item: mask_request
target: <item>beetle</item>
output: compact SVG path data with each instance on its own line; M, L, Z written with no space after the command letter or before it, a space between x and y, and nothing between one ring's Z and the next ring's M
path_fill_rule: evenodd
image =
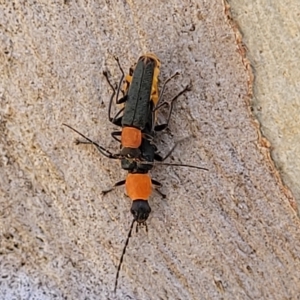
M157 125L154 129L156 131L161 131L167 128L172 111L174 98L170 103L160 103L163 95L166 84L174 77L178 75L177 73L167 79L163 87L161 95L159 97L158 85L161 62L154 53L147 53L139 58L134 68L129 68L129 74L126 75L122 89L120 87L124 76L124 72L119 62L118 58L115 58L117 62L122 75L118 88L116 92L108 77L108 73L104 72L104 75L112 91L108 109L108 119L115 125L122 127L122 131L115 131L111 133L112 137L121 143L122 147L120 155L138 158L141 154L138 148L141 145L143 137L149 138L150 136L146 137L144 130L146 125L148 116L150 111L156 116L157 109L169 104L169 111L166 124ZM111 111L113 100L116 94L116 104L125 104L113 118L111 115ZM120 89L123 94L123 97L119 98ZM116 137L121 135L121 141ZM176 98L182 94L180 93Z
M125 109L128 105L132 106L130 99L136 100L137 96L131 97L127 97L127 100L122 100L121 103L126 101L124 112L120 117L120 111L115 115L119 118L110 118L111 103L116 90L113 89L113 94L110 100L109 109L109 119L116 125L128 124L125 120L131 120L131 124L138 125L144 129L138 129L132 126L124 125L121 132L114 132L114 136L120 133L122 136L125 129L132 128L125 133L127 134L132 130L140 131L141 141L132 147L127 147L128 145L121 140L122 148L121 152L117 154L113 154L103 147L93 141L72 127L66 124L62 125L69 127L89 142L76 141L77 144L94 144L100 152L109 158L121 160L121 167L128 172L126 179L115 183L113 187L102 192L103 195L113 190L114 188L125 184L127 194L132 201L132 205L131 212L134 216L134 220L139 224L144 224L150 213L151 209L148 203L148 199L151 194L152 185L161 186L159 182L150 178L148 172L152 169L155 160L165 165L184 166L202 169L201 167L181 164L175 164L163 163L171 154L178 143L175 144L165 157L158 154L156 145L152 142L155 134L156 128L160 131L166 128L168 125L174 102L179 96L189 90L189 86L187 86L170 101L171 102L166 104L170 106L167 123L160 125L156 125L156 110L164 105L165 102L155 108L154 104L160 102L161 95L158 99L157 79L155 80L154 96L154 100L148 98L149 107L136 105L138 108L139 116L136 121L134 116L128 117L127 113L132 114L132 110ZM134 81L135 72L132 78L127 76L129 83ZM167 82L178 74L175 74L166 80L163 90ZM156 190L161 196L166 197L157 188ZM148 77L146 77L146 81L150 84ZM140 84L146 86L145 82ZM111 87L111 82L107 79ZM116 101L118 105L121 101ZM130 140L130 135L127 140ZM129 95L130 86L128 92Z
M173 108L174 101L181 95L190 89L188 85L170 101L161 103L161 101L166 84L174 77L178 75L178 72L168 78L163 85L162 92L159 97L158 84L158 79L161 63L155 54L147 53L139 58L135 67L130 69L126 76L122 90L121 85L124 78L124 72L117 58L115 58L122 74L118 87L117 92L109 80L107 73L103 73L106 79L113 92L110 99L108 109L108 119L115 125L122 127L122 131L114 131L111 136L121 143L121 151L117 154L113 154L101 146L97 144L67 124L63 124L78 133L90 143L94 144L100 152L108 157L121 160L121 167L128 172L126 180L119 181L111 189L103 191L103 195L107 193L117 186L125 185L128 196L133 201L131 210L135 220L139 223L144 223L148 217L151 210L148 201L151 191L152 184L160 186L159 182L150 179L148 172L153 168L154 160L162 162L170 155L176 146L176 144L165 157L161 157L157 152L157 148L153 142L155 132L164 130L168 125ZM156 116L157 110L166 105L170 106L166 123L159 125L156 124ZM124 107L112 118L111 111L113 100L116 94L116 104L120 104L124 103ZM120 89L124 96L118 99ZM115 137L121 135L121 141ZM77 140L77 143L88 143ZM164 196L160 191L156 189L163 196Z
M117 271L115 282L115 292L117 287L119 274L134 224L137 223L136 230L141 226L147 227L146 221L151 211L148 200L152 192L152 186L162 186L159 182L151 178L149 172L155 164L160 164L178 166L183 166L206 170L206 168L191 165L166 163L162 162L172 153L178 143L175 144L165 157L160 156L157 151L157 148L153 141L156 132L164 130L168 125L173 108L174 101L181 95L190 90L188 85L169 102L162 102L162 98L167 82L179 74L177 73L167 79L164 84L160 96L158 89L158 78L161 64L158 58L151 52L140 57L135 67L130 69L126 77L117 58L115 58L122 73L122 76L118 86L117 91L111 83L106 72L103 73L109 85L113 91L109 102L108 111L108 119L115 125L122 127L122 131L115 131L111 134L113 138L121 143L121 149L120 153L114 154L98 144L67 124L63 124L82 136L87 142L77 141L77 144L86 143L93 144L104 155L109 158L121 160L121 167L128 172L126 179L118 182L111 188L101 193L105 194L112 190L118 186L125 185L127 195L132 201L131 211L133 218L129 232L122 252ZM158 109L164 106L169 106L169 110L166 123L158 125L156 116ZM116 104L124 104L124 107L120 109L114 117L111 116L111 111L113 100L116 94ZM119 96L120 90L123 95L119 100ZM157 189L156 190L164 197L166 196ZM121 84L125 76L125 79L122 89ZM121 135L121 139L116 138Z
M137 223L136 231L138 231L139 226L145 226L147 232L148 230L147 224L146 222L151 211L148 200L152 191L152 186L161 186L161 183L151 178L149 172L152 168L155 160L162 162L168 157L176 147L177 142L165 157L161 157L157 152L157 148L155 144L151 143L151 140L143 138L139 149L141 154L139 160L137 160L126 158L122 158L121 161L122 168L128 171L126 179L118 182L110 189L102 192L104 195L117 187L125 184L126 192L129 197L132 201L132 205L130 210L133 216L133 219L128 234L119 262L115 279L114 288L115 293L117 289L119 276L121 268L126 251L132 232L134 224ZM153 124L153 114L150 112L148 116L148 122L143 131L148 136L154 137ZM208 169L196 166L181 164L177 164L161 163L165 165L183 166L206 170L207 172ZM99 148L100 146L80 133L78 132L83 137ZM156 190L161 196L166 197L157 188Z
M112 90L112 94L109 102L108 111L108 118L114 125L122 127L122 131L115 131L111 133L112 137L121 143L121 149L120 153L114 154L104 148L100 145L96 146L101 153L109 158L117 159L124 158L139 158L141 155L139 148L143 138L153 139L152 135L147 136L143 130L146 125L148 116L150 111L156 119L157 110L165 106L170 106L166 123L155 126L154 131L161 131L168 127L169 122L173 107L173 102L188 89L187 87L169 102L165 102L161 103L162 97L167 83L179 73L176 73L167 79L163 85L162 92L159 97L158 85L161 62L154 53L147 53L139 58L135 68L130 68L129 73L126 77L117 57L115 57L122 75L118 86L117 91L111 83L106 72L102 72ZM124 103L124 108L123 106L113 118L110 114L114 97L116 104L120 104ZM88 142L77 141L77 144L91 143L96 144L87 139L79 132L67 124L63 124L76 132L85 138ZM120 87L125 76L125 80L122 89ZM120 90L124 96L119 99ZM129 167L124 165L125 170L131 167ZM121 135L121 139L116 138Z

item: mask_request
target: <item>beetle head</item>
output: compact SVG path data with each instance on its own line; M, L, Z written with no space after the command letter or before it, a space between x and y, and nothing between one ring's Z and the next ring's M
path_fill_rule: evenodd
M148 203L148 200L134 200L132 203L131 210L132 216L133 214L134 220L138 223L145 223L151 211L151 209Z

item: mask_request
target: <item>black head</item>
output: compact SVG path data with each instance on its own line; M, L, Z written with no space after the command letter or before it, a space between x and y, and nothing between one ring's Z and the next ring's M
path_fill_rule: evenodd
M141 156L141 152L139 148L131 148L125 147L121 149L120 155L125 157L128 158L139 158Z
M145 223L151 211L151 209L149 205L147 200L135 200L132 202L131 213L133 214L134 220L135 221L138 223Z
M121 165L122 169L133 172L133 171L137 169L137 162L133 160L124 158L121 161Z

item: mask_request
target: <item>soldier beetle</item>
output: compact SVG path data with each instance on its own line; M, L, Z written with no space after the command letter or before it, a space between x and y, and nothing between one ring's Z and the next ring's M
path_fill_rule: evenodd
M109 85L113 91L109 102L108 111L108 118L110 122L117 126L123 127L121 131L115 131L111 134L113 138L121 143L121 152L114 154L106 149L67 124L63 124L84 138L88 142L76 141L77 144L85 143L92 144L98 149L100 153L109 158L121 160L121 167L128 172L126 179L118 182L110 189L102 192L104 195L118 186L125 185L127 195L132 201L131 211L133 218L117 269L114 291L116 291L121 267L123 260L135 222L137 224L136 231L138 231L139 226L144 226L148 230L146 222L151 211L148 200L152 192L152 186L162 186L159 182L151 178L149 172L155 164L159 164L164 165L189 167L209 171L205 168L191 165L171 163L164 163L163 161L170 156L178 143L175 144L165 157L160 156L157 152L157 148L153 141L156 132L161 131L168 127L170 118L173 108L173 104L176 99L190 89L188 85L169 102L162 102L163 94L167 83L174 77L178 75L177 73L167 79L162 87L162 91L159 96L158 85L158 78L161 64L158 58L151 52L140 57L134 68L130 68L129 73L125 76L117 58L115 58L121 71L122 75L116 91L114 87L111 83L106 72L103 73ZM164 106L168 106L169 110L166 123L158 125L156 116L158 109ZM114 97L116 104L124 104L124 107L119 110L114 117L110 116ZM166 197L157 188L156 190L161 196ZM120 92L124 95L119 99ZM122 89L121 87L124 77L125 77ZM117 138L121 135L121 139Z

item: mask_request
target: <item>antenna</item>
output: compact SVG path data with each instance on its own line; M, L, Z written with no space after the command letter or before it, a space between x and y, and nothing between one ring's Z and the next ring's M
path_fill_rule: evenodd
M119 275L120 271L124 256L125 255L127 246L128 246L129 240L130 239L133 228L134 222L135 224L135 220L134 218L131 224L130 230L129 230L127 238L122 252L122 255L121 255L118 267L116 276L114 289L114 293L116 293L116 289L117 289Z
M158 165L175 166L179 166L192 168L199 169L207 171L210 171L206 168L193 165L184 164L176 163L172 163L156 162L151 162L140 160L136 160L138 163L148 165Z
M74 131L85 139L90 143L94 145L99 151L100 153L109 158L116 159L120 159L120 158L117 154L113 154L109 151L95 142L90 139L72 127L64 123L61 125L63 125L69 128ZM78 145L80 142L77 141Z

